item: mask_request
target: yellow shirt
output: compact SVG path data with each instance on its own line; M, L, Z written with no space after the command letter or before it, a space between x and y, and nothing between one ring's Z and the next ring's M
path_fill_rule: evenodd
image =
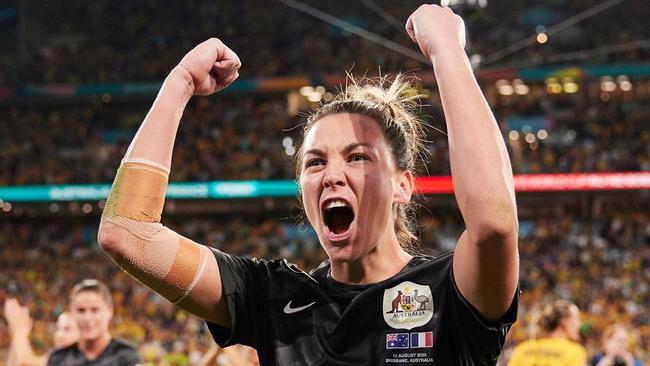
M554 338L542 338L523 342L516 346L513 351L509 361L508 366L585 366L587 363L587 357L585 349L577 343L566 339Z

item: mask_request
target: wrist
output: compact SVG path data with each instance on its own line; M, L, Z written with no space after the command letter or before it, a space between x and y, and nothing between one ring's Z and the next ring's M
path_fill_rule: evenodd
M193 95L195 90L194 85L193 79L191 75L185 66L180 63L175 67L174 67L165 80L163 87L166 88L170 88L180 93L182 98L185 100L189 100Z
M29 330L17 329L11 329L10 332L12 339L28 338L30 333L30 331Z
M447 42L436 47L436 52L433 52L429 57L429 59L432 63L434 65L446 62L448 60L453 63L457 63L459 59L467 59L467 55L464 49L461 45L456 42Z

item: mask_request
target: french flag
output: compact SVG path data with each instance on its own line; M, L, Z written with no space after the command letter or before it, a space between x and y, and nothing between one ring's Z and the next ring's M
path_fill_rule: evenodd
M415 332L410 334L411 344L411 348L433 348L433 332Z

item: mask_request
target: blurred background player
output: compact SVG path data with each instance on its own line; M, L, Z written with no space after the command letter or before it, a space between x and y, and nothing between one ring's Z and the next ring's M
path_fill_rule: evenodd
M33 320L29 313L29 308L26 306L21 306L17 299L9 298L4 305L3 314L9 326L11 340L7 365L10 366L42 366L46 365L48 355L36 355L32 348L29 337L33 326ZM78 328L75 321L68 312L63 312L57 319L53 338L55 349L66 347L74 343L78 340L79 334Z
M591 365L594 366L643 366L642 362L638 360L630 350L631 343L630 340L630 333L624 325L620 324L613 324L604 331L602 338L602 351L597 353L592 360Z
M47 366L95 365L118 366L132 366L142 363L136 348L122 340L112 337L109 328L113 313L112 296L107 286L99 281L92 279L87 279L75 285L70 294L70 311L79 328L79 341L69 346L55 351L49 356Z
M587 355L584 347L579 344L580 336L580 311L576 305L566 300L557 300L543 307L538 323L539 337L521 343L514 348L508 366L517 366L556 365L569 366L584 366L587 362Z

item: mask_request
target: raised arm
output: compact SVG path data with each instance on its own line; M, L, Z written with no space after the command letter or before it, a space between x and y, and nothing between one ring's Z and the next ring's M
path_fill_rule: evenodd
M226 87L237 78L240 61L236 54L215 37L200 44L188 53L166 78L153 105L135 136L119 168L103 213L98 234L98 243L120 267L138 280L180 307L198 316L220 325L229 326L229 316L221 292L221 282L217 262L207 247L198 244L174 232L160 224L175 137L185 107L192 95L210 95Z
M512 170L503 138L489 107L476 81L464 49L465 39L464 25L462 19L448 8L442 8L436 5L423 5L412 14L407 23L407 31L423 52L432 62L445 114L448 133L450 162L456 198L467 228L459 239L454 256L453 267L456 284L464 297L488 319L497 319L507 311L513 299L517 286L519 267L517 243L518 227Z
M34 353L30 343L29 337L31 332L33 322L29 314L29 310L26 306L21 306L16 299L10 298L5 301L3 312L6 320L9 326L10 335L11 336L7 366L44 366L47 361L46 356L39 356Z

